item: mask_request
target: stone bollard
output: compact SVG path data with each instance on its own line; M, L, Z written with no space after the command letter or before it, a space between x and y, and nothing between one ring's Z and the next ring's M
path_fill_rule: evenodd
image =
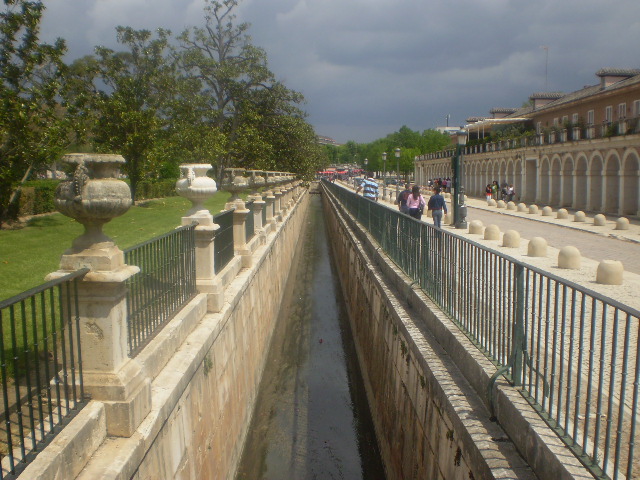
M509 201L507 204L507 210L510 210L515 211L516 209L516 205L513 201Z
M569 217L568 211L566 209L562 208L557 211L556 219L568 219Z
M542 216L552 216L553 212L552 208L549 206L545 206L542 210Z
M488 206L497 206L497 202L493 199L491 199L487 201Z
M453 224L453 215L451 212L444 215L443 222L444 224L449 225Z
M474 220L470 222L469 223L469 233L472 234L483 234L484 229L483 222L480 220Z
M540 237L533 237L529 242L527 251L527 255L531 257L547 257L547 242L544 238Z
M606 218L604 214L598 214L594 216L594 223L593 221L594 226L606 226Z
M585 222L586 220L586 214L582 211L576 211L574 215L574 222Z
M485 228L484 235L484 239L487 240L499 240L500 238L500 231L498 226L494 224L491 224Z
M558 267L565 269L571 269L578 270L581 266L581 255L579 251L576 247L572 246L566 246L559 250L558 259Z
M245 225L247 216L251 213L249 209L247 209L245 203L240 199L235 201L235 207L233 213L233 231L234 249L236 254L241 256L241 264L243 268L250 268L252 265L252 253L247 244L246 226Z
M519 232L512 230L507 230L503 236L503 247L514 248L520 248L520 242L521 238Z
M629 230L629 221L626 217L621 217L616 220L616 223L615 230Z
M596 277L596 282L600 284L611 285L622 285L623 281L623 266L622 262L614 260L603 260L598 265Z
M496 204L497 208L506 208L506 203L502 200L498 200Z
M523 213L527 212L527 205L524 203L519 203L517 206L517 211Z
M537 206L533 204L529 206L528 214L538 214L539 212L539 210Z

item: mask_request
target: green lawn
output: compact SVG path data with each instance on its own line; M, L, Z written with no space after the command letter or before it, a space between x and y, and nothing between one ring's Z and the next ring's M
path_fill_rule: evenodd
M57 270L62 253L70 247L73 239L83 233L83 226L72 219L57 213L31 219L25 228L17 230L0 230L0 300L6 299L43 283L47 274ZM190 202L182 197L169 197L164 199L152 200L131 208L126 214L113 220L104 226L104 232L113 239L120 248L124 249L167 232L180 225L181 218L191 206ZM229 196L228 192L218 192L204 204L214 216L223 208Z

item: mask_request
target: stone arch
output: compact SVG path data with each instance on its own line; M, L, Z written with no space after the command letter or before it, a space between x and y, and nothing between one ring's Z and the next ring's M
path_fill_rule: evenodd
M567 207L573 207L574 201L573 197L574 195L574 177L573 173L574 169L574 162L572 157L569 153L563 160L561 168L562 168L561 175L561 186L562 184L561 193L560 206Z
M507 163L504 158L500 160L499 167L498 177L497 179L501 188L504 183L508 181L506 177L507 177Z
M589 164L588 174L589 180L588 209L595 211L602 211L603 185L603 162L600 153L597 152L593 154Z
M522 159L517 159L514 163L514 187L516 193L515 198L521 198L523 191L523 180L524 176L523 167L523 163Z
M629 149L624 155L622 169L622 187L621 192L622 196L621 207L621 215L630 215L637 216L640 212L640 157L636 149Z
M550 164L550 194L548 198L548 202L553 205L559 205L561 201L561 189L562 185L561 180L561 160L559 155L553 155Z
M506 162L506 170L504 180L507 184L513 184L515 183L515 179L514 162L512 158L509 158Z
M586 156L582 153L577 157L574 171L575 183L575 197L574 208L579 210L588 209L588 204L587 200L588 196L588 183L587 178L588 162Z
M550 186L550 163L548 157L545 156L541 159L540 164L540 168L539 172L540 178L540 191L538 201L543 203L547 203L549 198Z
M606 158L604 172L604 211L610 213L619 214L620 192L620 160L616 152L612 152Z

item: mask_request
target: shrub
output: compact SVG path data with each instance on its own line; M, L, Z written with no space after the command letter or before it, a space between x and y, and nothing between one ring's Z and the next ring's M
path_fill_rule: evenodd
M55 211L54 198L56 188L60 181L58 180L34 180L25 183L20 191L19 198L19 216L47 213Z
M136 200L143 200L147 199L168 197L176 195L175 186L177 179L162 179L160 180L143 180L138 183L136 194Z

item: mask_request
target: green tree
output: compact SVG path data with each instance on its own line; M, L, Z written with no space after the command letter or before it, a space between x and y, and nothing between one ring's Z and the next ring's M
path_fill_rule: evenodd
M225 147L213 159L220 177L222 170L230 164L242 164L260 145L250 143L261 138L255 127L265 115L265 106L248 104L265 101L265 94L271 96L278 108L270 108L273 113L292 102L300 101L301 97L278 84L267 65L267 56L263 49L253 45L247 33L250 24L245 23L235 24L234 10L238 4L238 0L205 0L205 26L187 29L178 37L181 44L179 55L181 65L187 75L201 83L200 103L200 115L203 122L224 133Z
M149 30L138 30L120 26L116 28L118 42L128 47L128 51L118 52L102 47L96 47L96 69L89 81L96 92L92 102L97 117L92 129L92 141L98 151L120 153L127 160L124 169L130 180L133 199L139 181L150 171L149 164L159 140L165 132L169 121L167 108L176 92L176 78L175 65L170 58L168 40L171 33L159 28L156 38Z
M54 44L41 43L39 39L40 23L44 8L42 1L4 0L4 9L0 15L0 223L17 215L16 200L18 186L27 179L31 172L54 161L69 142L69 120L59 102L65 69L62 57L66 50L64 41L58 38Z

